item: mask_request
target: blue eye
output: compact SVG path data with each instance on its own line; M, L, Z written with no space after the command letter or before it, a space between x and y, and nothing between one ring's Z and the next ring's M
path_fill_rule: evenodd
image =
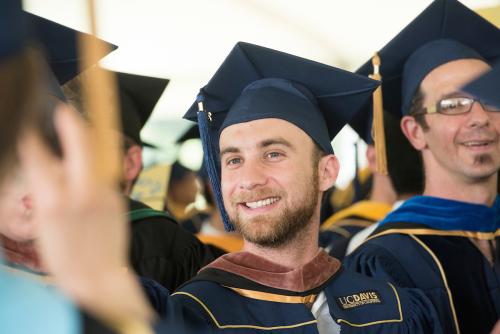
M241 158L232 158L228 160L227 161L227 165L233 165L241 163Z
M273 159L273 160L283 157L283 154L279 152L270 152L266 154L266 158L269 159Z

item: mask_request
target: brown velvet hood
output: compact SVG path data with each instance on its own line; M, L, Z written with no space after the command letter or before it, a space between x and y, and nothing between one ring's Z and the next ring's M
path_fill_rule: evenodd
M320 249L313 259L303 266L296 268L289 268L248 252L239 252L227 254L219 258L202 269L213 268L232 273L269 287L296 292L304 292L315 288L323 284L335 274L341 266L340 261L328 255L324 250Z

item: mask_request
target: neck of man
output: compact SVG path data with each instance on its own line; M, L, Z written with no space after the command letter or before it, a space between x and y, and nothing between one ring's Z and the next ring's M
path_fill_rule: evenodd
M122 193L129 198L132 192L133 185L133 181L129 180L123 180L120 185Z
M392 205L396 200L397 196L392 186L392 184L388 175L384 175L374 171L372 182L372 189L369 197L370 201L385 203Z
M38 255L34 241L18 242L10 239L0 234L0 240L5 258L10 262L14 264L20 265L35 271L40 272L44 272L45 270L42 264Z
M497 195L497 172L488 177L472 179L469 177L459 176L441 168L434 168L426 165L425 170L430 172L426 172L425 179L425 186L423 195L436 197L453 200L483 205L492 206Z
M309 223L292 239L289 240L279 247L266 247L255 244L245 240L243 250L249 252L273 262L287 267L291 269L302 267L313 259L316 255L318 251L319 219L319 208L316 214L311 218Z

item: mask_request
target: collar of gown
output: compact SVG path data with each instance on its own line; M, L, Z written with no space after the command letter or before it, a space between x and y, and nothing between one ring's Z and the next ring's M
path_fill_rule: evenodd
M341 267L340 261L330 256L324 250L320 249L311 261L302 266L295 268L290 268L270 261L264 258L246 251L226 254L202 269L213 268L232 273L243 277L263 285L278 289L299 292L311 290L323 284L335 274Z

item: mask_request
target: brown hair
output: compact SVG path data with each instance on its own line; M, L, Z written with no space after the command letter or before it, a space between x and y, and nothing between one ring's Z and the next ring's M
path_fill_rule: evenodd
M38 100L38 92L37 88L38 84L38 53L33 50L26 49L21 52L11 56L11 57L0 62L0 178L4 176L6 172L12 165L15 161L15 145L22 127L35 107Z
M423 105L424 95L420 87L413 96L409 112L409 116L410 116L414 117L417 123L422 127L425 132L429 129L428 123L427 123L425 118L425 114L421 113L422 108L423 110Z

